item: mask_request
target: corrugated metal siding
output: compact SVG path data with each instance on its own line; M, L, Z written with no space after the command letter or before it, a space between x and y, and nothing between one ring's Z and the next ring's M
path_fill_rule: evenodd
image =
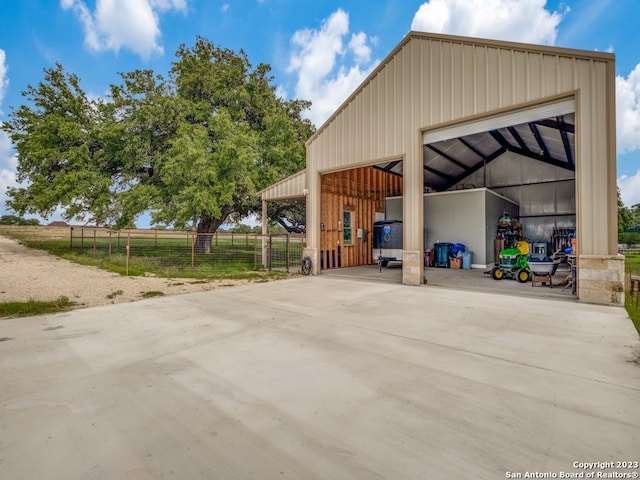
M583 254L604 254L608 252L608 229L614 226L606 188L616 161L607 157L608 144L606 119L613 99L609 98L607 63L614 58L606 54L493 42L412 33L408 37L318 132L308 143L308 168L310 173L336 170L392 158L404 158L405 192L405 249L420 248L421 227L417 224L422 217L422 160L418 132L434 126L568 94L579 93L576 121L579 126L576 179L579 186L577 203L583 206L578 213L578 228L583 232L580 244Z
M280 199L285 199L304 196L303 190L307 188L306 183L306 170L303 170L259 192L262 200L273 201Z

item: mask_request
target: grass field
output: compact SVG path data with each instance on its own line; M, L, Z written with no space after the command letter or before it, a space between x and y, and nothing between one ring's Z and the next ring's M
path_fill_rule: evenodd
M637 303L629 292L630 284L629 277L627 280L625 287L626 291L625 296L625 307L630 317L639 333L640 335L640 298ZM625 272L627 277L634 275L640 275L640 255L625 255Z
M189 278L220 278L243 279L278 278L299 272L304 238L272 235L264 237L253 234L215 234L210 237L210 252L198 254L195 247L196 236L190 232L155 231L151 230L119 231L75 227L50 230L50 227L4 227L0 233L20 241L28 247L45 250L57 256L81 264L94 266L125 275L135 276L149 274L162 277Z

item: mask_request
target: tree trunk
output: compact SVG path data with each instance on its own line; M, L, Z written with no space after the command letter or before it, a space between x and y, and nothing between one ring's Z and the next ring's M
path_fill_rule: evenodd
M223 208L221 217L216 219L208 216L203 216L199 219L197 227L197 234L194 247L195 253L200 253L209 254L212 250L212 241L213 235L224 222L230 214L232 212L227 208Z

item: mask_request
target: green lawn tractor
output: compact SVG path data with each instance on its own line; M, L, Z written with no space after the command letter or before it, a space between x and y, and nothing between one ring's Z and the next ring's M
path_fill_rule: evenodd
M505 249L500 252L499 257L499 264L486 273L496 280L500 280L504 278L515 279L522 283L529 281L532 276L528 261L529 246L527 242L521 241L515 242L515 247Z

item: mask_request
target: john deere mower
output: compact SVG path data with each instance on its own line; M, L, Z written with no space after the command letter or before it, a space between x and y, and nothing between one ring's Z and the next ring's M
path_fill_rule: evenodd
M491 275L493 279L500 280L504 278L515 279L522 283L529 281L532 276L528 261L529 246L527 242L523 241L517 241L514 247L502 250L499 255L499 264L489 271L484 273Z

